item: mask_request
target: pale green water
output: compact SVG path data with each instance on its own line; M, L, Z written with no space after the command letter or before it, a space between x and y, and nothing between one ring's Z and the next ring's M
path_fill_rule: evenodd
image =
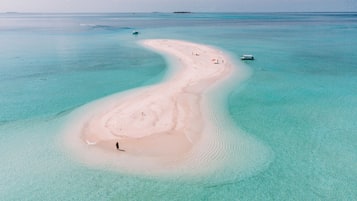
M357 172L357 128L355 122L357 118L357 39L357 19L355 13L245 14L202 14L187 15L160 14L48 15L0 15L0 121L0 194L1 200L356 200ZM274 157L268 166L247 177L224 183L211 181L193 182L151 178L121 174L87 166L76 161L62 149L58 134L63 120L70 111L86 103L104 96L135 87L157 82L165 75L166 66L163 58L136 45L136 41L145 38L175 38L213 45L231 52L237 57L245 53L253 53L258 60L247 63L253 74L245 83L236 86L226 99L226 111L238 127L270 148ZM136 38L131 35L132 29L137 29L143 33Z

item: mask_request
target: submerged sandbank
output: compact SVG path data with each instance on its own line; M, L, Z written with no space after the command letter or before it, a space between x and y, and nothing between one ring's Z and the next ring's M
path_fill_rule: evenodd
M78 158L86 163L124 172L152 175L207 175L214 172L241 171L248 171L252 168L265 163L269 150L253 138L243 133L231 123L227 116L211 107L208 94L212 89L217 87L237 73L243 74L245 72L237 72L237 67L229 56L218 49L208 46L183 41L159 39L157 40L145 40L141 44L146 47L163 54L172 59L176 70L169 78L159 84L129 91L102 99L87 105L77 110L72 116L66 131L66 144ZM122 151L117 149L116 142Z

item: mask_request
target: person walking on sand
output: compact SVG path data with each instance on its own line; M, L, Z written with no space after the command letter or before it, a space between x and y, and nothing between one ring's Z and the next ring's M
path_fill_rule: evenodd
M122 149L120 149L119 144L119 142L116 143L116 144L116 146L117 150L122 151L126 151Z

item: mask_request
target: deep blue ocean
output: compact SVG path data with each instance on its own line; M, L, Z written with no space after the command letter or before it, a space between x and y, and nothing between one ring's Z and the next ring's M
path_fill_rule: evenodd
M242 201L265 200L357 200L357 13L194 13L184 14L160 13L64 14L2 13L0 19L0 200L159 200L215 200L238 200ZM232 119L238 127L261 141L272 150L273 156L268 166L248 176L225 183L180 181L120 174L109 170L93 168L72 159L59 144L63 118L82 105L106 96L133 88L160 82L167 73L168 65L163 57L138 45L138 40L155 38L181 39L215 46L229 52L237 58L244 54L254 54L256 60L244 62L253 73L245 82L237 85L226 98L226 109ZM131 34L134 29L141 33L137 36Z

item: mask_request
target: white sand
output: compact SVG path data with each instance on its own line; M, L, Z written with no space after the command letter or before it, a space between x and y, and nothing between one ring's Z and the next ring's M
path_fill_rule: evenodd
M223 139L217 126L218 124L209 112L208 104L204 104L207 97L205 95L208 90L221 81L227 79L235 70L232 60L220 50L208 46L191 43L183 41L158 39L142 41L142 45L171 57L175 59L177 71L161 84L135 90L119 95L115 95L84 107L72 121L72 125L66 130L68 138L67 142L77 155L87 163L93 164L123 171L129 171L137 173L150 174L172 173L180 170L189 171L193 174L200 172L211 172L220 167L226 161L230 160L227 154L227 149L221 147L233 147L232 142L228 142ZM124 151L116 150L116 141L120 146ZM240 142L253 141L245 139Z

